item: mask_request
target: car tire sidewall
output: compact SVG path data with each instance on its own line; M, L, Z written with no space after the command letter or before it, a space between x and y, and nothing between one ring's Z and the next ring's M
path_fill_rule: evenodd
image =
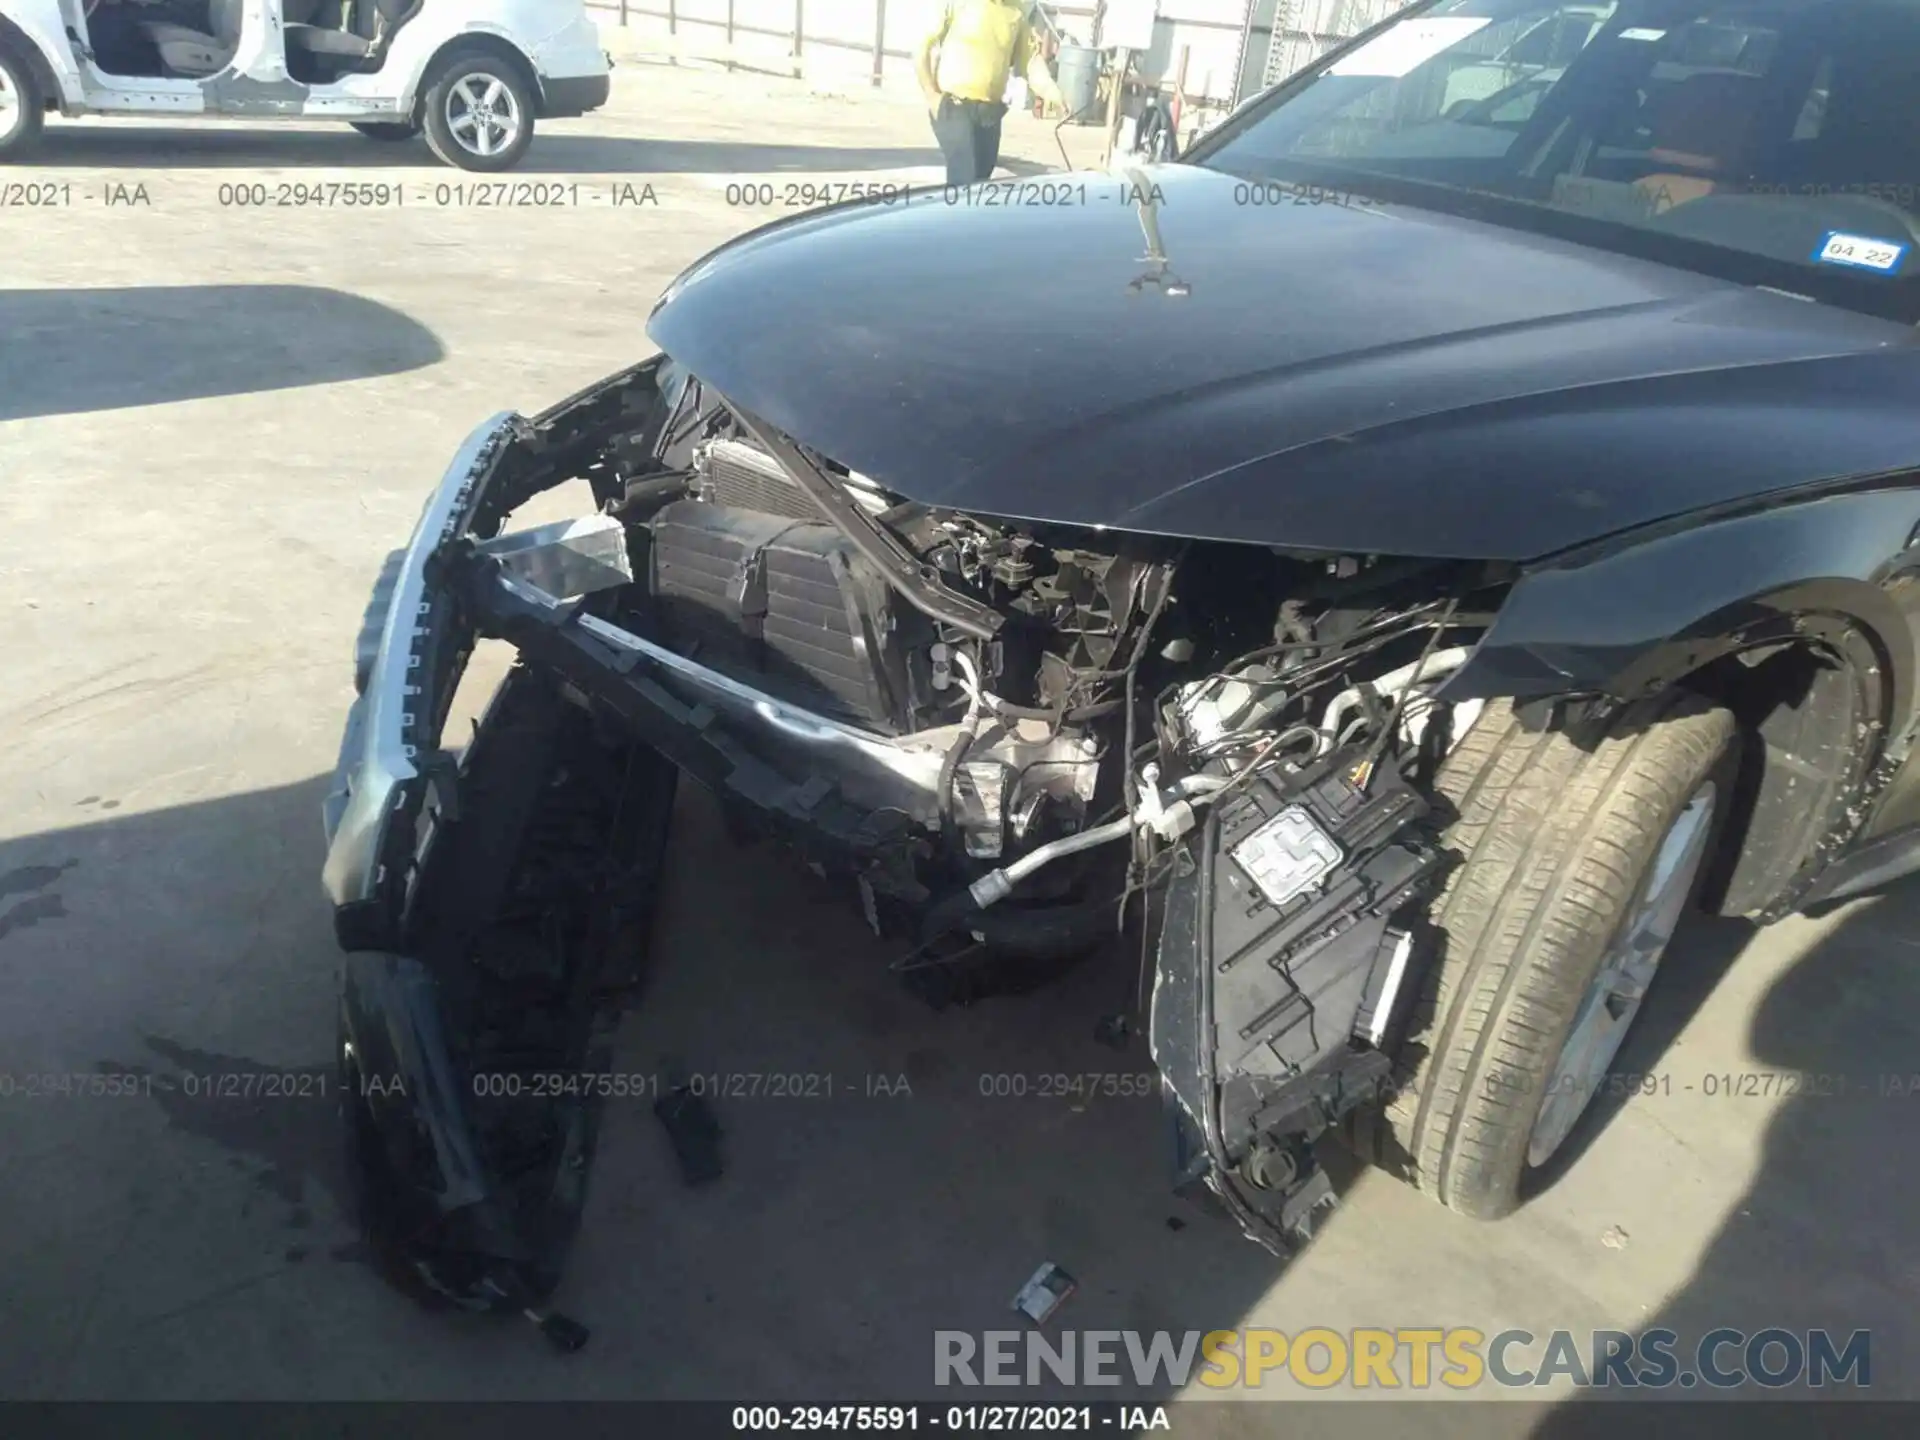
M423 128L434 154L448 165L473 172L494 173L511 169L523 157L533 138L538 97L520 68L500 55L481 51L465 51L449 56L438 66L426 90L423 107ZM464 79L479 76L498 80L509 87L522 119L519 132L510 146L490 156L479 156L468 149L453 135L447 116L447 101L454 87Z
M17 107L0 132L0 160L10 159L30 146L39 134L44 120L44 99L31 65L9 45L0 40L0 83L15 96Z
M1434 951L1396 1056L1394 1084L1383 1105L1357 1114L1348 1137L1361 1154L1466 1217L1492 1221L1510 1213L1571 1163L1615 1106L1590 1098L1555 1152L1538 1167L1528 1166L1532 1133L1585 996L1684 807L1709 779L1720 791L1705 863L1693 877L1695 901L1711 881L1713 858L1742 811L1734 779L1744 744L1733 715L1704 698L1672 690L1612 714L1599 727L1555 715L1492 702L1454 744L1434 784L1448 816L1442 843L1454 859L1432 908ZM1645 1029L1651 1023L1636 1015L1608 1070L1647 1065ZM1659 975L1684 958L1669 952L1653 975L1648 995L1668 992Z
M1621 930L1641 902L1656 858L1693 795L1710 782L1717 792L1705 846L1705 859L1693 876L1681 914L1681 924L1696 911L1698 899L1728 825L1734 803L1741 748L1736 737L1693 780L1666 815L1655 840L1643 860L1642 871L1624 909L1600 945L1584 958L1577 972L1576 996L1584 996ZM1514 1203L1523 1204L1552 1185L1574 1165L1617 1107L1607 1105L1605 1077L1598 1091L1589 1098L1556 1150L1536 1167L1526 1156L1532 1124L1519 1135ZM1622 1043L1608 1067L1607 1075L1619 1073L1623 1059L1631 1055L1645 1012L1662 991L1661 980L1674 956L1671 941L1659 961L1642 1002L1629 1021ZM1556 1071L1572 1030L1572 1015L1554 1038L1553 1067L1527 1092L1528 1114L1536 1118L1545 1099L1548 1080Z
M1573 1028L1580 996L1584 996L1620 931L1640 900L1656 857L1692 796L1711 779L1719 786L1708 846L1716 842L1726 818L1739 747L1730 741L1705 760L1664 798L1660 821L1639 856L1632 888L1604 931L1573 955L1562 951L1562 963L1547 983L1571 1000L1549 1043L1537 1052L1553 1058L1520 1092L1517 1110L1525 1121L1501 1130L1493 1152L1484 1154L1475 1178L1458 1185L1447 1204L1482 1219L1499 1219L1530 1200L1567 1169L1593 1135L1599 1099L1591 1096L1556 1151L1538 1168L1530 1164L1527 1153L1534 1125ZM1621 1044L1626 1049L1672 955L1669 947ZM1707 868L1704 864L1695 874L1682 916L1691 913ZM1609 1064L1609 1074L1619 1067L1619 1053Z

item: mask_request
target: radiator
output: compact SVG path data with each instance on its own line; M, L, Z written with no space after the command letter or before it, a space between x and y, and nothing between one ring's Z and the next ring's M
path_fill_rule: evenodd
M834 527L820 522L687 500L665 507L652 524L651 585L675 646L710 666L801 707L892 733L913 727L916 689L909 674L933 639L923 618L902 604L874 566Z
M704 446L694 462L701 495L715 504L791 518L821 520L821 513L809 496L794 483L771 457L751 446L735 440L715 440Z

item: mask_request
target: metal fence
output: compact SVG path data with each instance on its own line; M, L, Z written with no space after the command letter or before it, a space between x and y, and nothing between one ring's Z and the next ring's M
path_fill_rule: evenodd
M1406 0L1281 0L1276 12L1259 88L1268 88L1300 70L1349 39L1405 7Z
M889 0L816 0L810 17L806 0L653 0L587 0L588 9L615 13L619 26L651 29L674 39L694 39L721 43L739 63L750 65L778 62L782 51L742 44L742 38L782 41L788 63L796 73L804 69L808 47L840 52L843 57L866 57L873 85L881 85L887 60L910 61L912 52L902 43L888 44Z
M640 34L659 38L677 50L718 50L699 58L724 58L743 67L809 75L822 71L864 76L872 85L912 82L912 51L933 19L938 0L588 0L589 8ZM1156 20L1153 47L1134 57L1134 72L1153 83L1171 85L1184 55L1187 62L1186 91L1190 99L1230 103L1261 83L1258 69L1276 0L1172 0ZM1038 6L1053 29L1084 43L1098 43L1100 0Z
M823 70L863 76L872 84L911 83L912 51L933 19L938 0L587 0L590 8L616 17L618 24L684 47L716 47L733 64L808 75ZM1134 58L1134 72L1154 84L1171 85L1184 56L1188 99L1232 104L1283 79L1403 7L1407 0L1162 0L1168 7L1156 18L1153 47ZM1099 43L1100 0L1070 0L1038 6L1052 27L1082 42Z

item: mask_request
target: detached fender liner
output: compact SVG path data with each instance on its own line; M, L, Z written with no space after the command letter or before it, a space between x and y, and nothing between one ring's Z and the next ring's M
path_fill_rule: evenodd
M623 1001L640 979L677 772L653 751L605 731L545 674L522 666L511 672L478 730L457 778L458 817L437 812L417 871L403 956L369 952L348 956L342 994L341 1078L360 1179L363 1223L371 1238L431 1291L470 1308L529 1307L554 1288L584 1200L598 1122L596 1077L609 1068L608 1044Z
M663 757L568 697L557 675L520 665L509 673L460 759L440 748L440 733L475 637L472 615L445 579L445 561L497 533L506 515L537 493L578 475L611 491L614 447L646 448L667 409L656 382L657 356L584 391L534 419L499 414L471 433L426 504L409 544L388 561L368 611L338 771L322 812L329 843L323 876L345 957L339 1003L340 1092L363 1225L384 1268L407 1288L472 1309L523 1309L563 1349L585 1340L579 1326L532 1310L557 1283L585 1195L610 1038L622 1005L640 982L677 774Z

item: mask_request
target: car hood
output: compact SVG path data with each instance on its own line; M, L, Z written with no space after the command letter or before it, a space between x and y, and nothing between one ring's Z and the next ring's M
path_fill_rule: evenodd
M1177 164L1109 175L1060 176L848 206L780 222L730 243L683 273L654 307L648 335L691 374L817 451L911 500L1009 518L1318 549L1524 560L1619 529L1828 474L1839 442L1849 468L1881 459L1851 406L1876 408L1912 332L1887 322L1575 244L1407 207L1251 186L1222 173ZM1739 415L1784 415L1819 389L1830 391L1825 421L1775 426ZM1833 364L1880 367L1837 384Z

